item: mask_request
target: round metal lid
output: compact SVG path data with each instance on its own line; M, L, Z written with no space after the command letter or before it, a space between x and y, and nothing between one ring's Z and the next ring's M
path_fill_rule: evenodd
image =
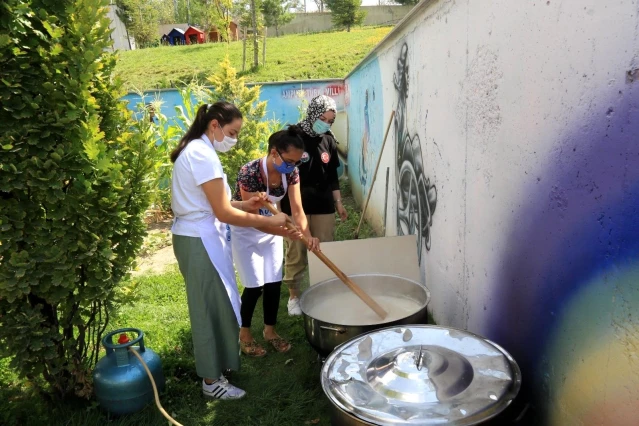
M337 347L326 360L323 367L321 381L324 392L332 402L343 411L360 420L376 425L474 425L495 416L510 404L519 391L521 383L521 373L516 363L508 353L497 345L481 337L465 331L437 326L412 325L389 327L361 335Z

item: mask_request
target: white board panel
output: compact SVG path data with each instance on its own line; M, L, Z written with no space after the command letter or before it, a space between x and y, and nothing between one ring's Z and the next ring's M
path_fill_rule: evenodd
M375 273L396 275L422 283L421 274L417 256L416 239L414 235L403 236L372 238L325 243L321 243L321 250L331 261L347 275L367 273ZM310 280L311 285L335 277L334 273L315 255L310 252L308 256Z

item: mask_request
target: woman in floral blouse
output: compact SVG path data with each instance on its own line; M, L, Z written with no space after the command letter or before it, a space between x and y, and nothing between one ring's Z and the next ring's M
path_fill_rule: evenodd
M247 163L240 169L233 199L239 201L247 201L259 193L265 193L272 204L277 205L287 192L291 206L291 215L301 233L289 231L282 227L247 228L231 227L231 232L234 262L243 286L241 313L240 346L243 353L249 356L260 357L266 355L266 350L254 340L250 330L252 317L259 297L263 294L264 327L263 336L266 342L279 352L287 352L292 345L277 334L275 329L280 297L283 261L283 236L297 240L303 235L309 240L309 250L319 249L319 240L311 236L301 201L298 166L301 162L304 153L303 130L296 126L290 126L286 129L275 133L269 139L267 156ZM253 212L266 216L272 215L266 207Z

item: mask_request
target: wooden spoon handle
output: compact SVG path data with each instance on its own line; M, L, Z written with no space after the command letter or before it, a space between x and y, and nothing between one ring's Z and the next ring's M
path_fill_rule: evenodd
M327 258L325 254L319 250L313 250L312 252L352 291L378 315L382 320L386 318L387 312L365 292L338 268L331 260ZM278 210L273 205L266 201L262 201L263 205L270 210L272 214L279 214ZM299 231L298 229L289 217L286 225L288 229ZM301 239L308 247L309 241L303 234Z

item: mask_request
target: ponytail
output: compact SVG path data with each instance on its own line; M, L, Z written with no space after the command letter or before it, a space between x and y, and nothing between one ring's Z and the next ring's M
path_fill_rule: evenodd
M212 120L217 120L220 126L226 125L237 119L242 119L243 117L241 112L234 104L221 101L213 104L203 104L198 108L195 119L187 131L181 139L177 147L171 152L170 157L172 164L176 161L183 149L193 140L198 138L205 133L209 125Z

